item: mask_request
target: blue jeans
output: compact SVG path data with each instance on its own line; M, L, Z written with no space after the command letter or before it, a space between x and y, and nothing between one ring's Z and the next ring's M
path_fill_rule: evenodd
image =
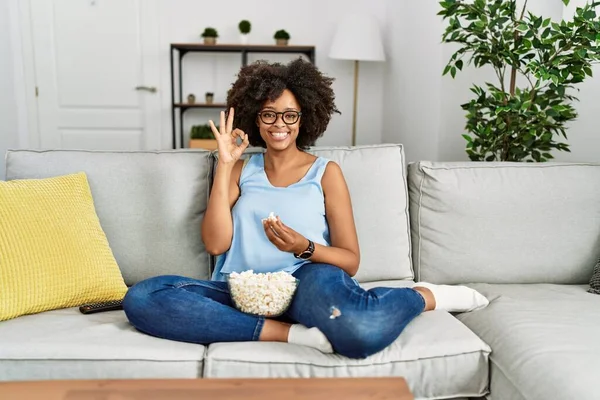
M336 353L351 358L363 358L383 350L397 338L409 322L424 311L425 302L421 294L410 288L375 288L365 291L345 272L339 268L326 264L310 263L303 266L294 273L299 283L294 299L285 316L293 322L297 322L309 327L316 327L326 335ZM226 282L197 280L178 276L166 275L141 281L129 289L123 303L126 316L135 328L150 335L171 340L204 344L219 342L253 341L258 340L265 321L263 317L246 314L235 309L231 301Z

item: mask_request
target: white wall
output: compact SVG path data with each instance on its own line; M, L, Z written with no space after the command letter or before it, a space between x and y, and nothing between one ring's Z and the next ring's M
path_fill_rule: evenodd
M248 19L252 24L250 44L274 44L273 33L279 29L286 29L291 35L290 45L316 45L316 64L324 73L336 79L334 85L337 105L342 114L334 116L324 137L318 141L318 145L351 145L353 83L353 62L328 59L328 53L337 20L346 12L373 13L380 21L384 30L385 18L385 0L307 0L300 3L288 3L277 0L263 0L256 2L241 0L231 0L216 2L199 2L195 0L160 0L160 16L161 80L159 87L163 93L163 146L170 146L170 72L168 45L174 42L201 42L200 34L207 25L216 28L219 33L218 43L239 43L238 21ZM215 102L224 102L227 90L233 82L241 64L241 57L238 53L229 55L188 53L184 61L184 99L190 91L196 95L197 101L203 102L206 91L215 92ZM359 104L357 116L357 144L381 143L382 137L383 81L383 64L362 62L360 66ZM193 124L206 122L211 118L218 118L218 110L192 110L187 112L184 133ZM249 56L249 63L261 57L273 61L287 61L298 56L270 54Z
M473 83L481 84L487 80L495 82L496 78L491 69L466 68L453 79L448 75L442 78L443 69L455 49L454 45L440 43L445 24L436 14L440 10L438 2L410 2L387 0L388 50L391 56L386 71L384 130L383 141L388 142L400 142L405 144L408 161L422 160L451 161L468 160L462 135L466 119L460 104L467 102L473 96L469 89ZM579 102L574 105L581 116L570 125L568 134L571 153L554 151L554 155L558 161L600 161L600 134L597 130L596 116L600 113L600 104L597 100L600 89L600 68L595 68L596 76L580 85ZM529 11L556 19L572 15L574 9L573 4L564 10L562 0L529 0ZM576 0L579 5L584 4L586 0Z
M387 30L386 34L388 58L385 71L386 81L384 93L384 128L383 141L389 143L404 143L407 160L438 159L440 130L441 97L442 93L440 88L442 83L440 74L441 50L439 44L442 28L436 16L436 2L428 1L414 2L387 0Z
M153 0L158 6L158 19L155 32L160 52L147 58L147 62L158 62L160 66L160 81L143 83L148 86L156 86L161 100L161 148L171 149L171 114L169 44L176 42L202 42L200 34L206 26L216 27L220 35L218 43L239 43L238 21L248 18L253 24L250 40L253 44L274 43L273 34L278 29L286 29L291 35L290 44L316 45L316 64L326 74L335 78L336 103L342 114L334 116L324 137L318 141L318 145L349 145L351 141L353 79L353 63L349 61L333 60L328 58L329 48L337 20L346 12L372 13L381 21L383 30L385 21L385 0L329 0L325 2L317 0L308 0L302 3L287 4L277 0L263 0L259 3L242 0L230 0L219 2L200 2L196 0ZM241 55L207 54L190 53L185 57L184 76L184 97L191 92L195 93L198 101L203 101L205 91L215 92L215 102L222 102L241 65ZM382 63L362 63L360 70L359 103L357 126L359 144L380 143L382 139L382 122L384 67ZM186 134L193 123L205 123L210 119L218 118L218 110L187 110L184 127ZM1 78L3 85L11 85L10 39L4 33L0 39L4 53ZM15 117L12 86L1 92L2 115ZM274 54L249 57L250 62L259 58L265 58L272 61L287 61L297 56L283 56ZM7 134L2 134L2 147L16 143L14 134L7 139ZM3 124L2 131L16 132L15 120ZM16 9L17 0L0 0L3 10L9 3ZM18 24L17 14L13 9L11 22ZM7 19L10 13L2 12L1 19ZM24 128L27 122L26 115L21 122ZM3 34L9 24L2 23Z
M17 148L18 142L17 109L15 103L15 97L13 81L13 58L11 42L9 18L10 14L8 1L4 0L0 0L0 180L5 179L5 165L4 156L8 148Z
M444 24L436 14L439 10L438 1L362 0L306 0L301 6L283 3L277 0L261 0L260 5L242 0L230 0L219 2L200 2L193 0L157 0L159 8L159 20L155 31L161 48L157 58L161 69L160 81L145 84L158 87L162 106L162 148L171 148L170 79L168 45L173 42L201 42L199 35L207 25L219 29L219 43L235 43L239 40L237 26L238 20L249 19L253 25L250 43L273 43L272 35L275 30L284 28L292 34L291 44L313 44L317 47L316 63L324 73L336 78L334 85L337 103L343 114L334 116L328 130L318 145L349 145L351 138L353 62L328 59L328 52L337 19L346 11L370 12L380 19L388 60L384 63L361 63L358 120L358 143L399 142L405 144L408 161L423 159L450 161L467 159L462 136L465 119L461 104L471 98L470 85L494 78L490 71L482 69L459 73L456 79L441 76L442 70L453 50L451 45L441 43ZM19 64L11 52L10 24L17 14L6 9L12 0L0 0L0 155L9 147L27 146L25 110L16 110L13 78L14 66ZM240 67L240 55L206 55L190 54L186 56L184 93L194 92L201 102L204 92L213 91L221 102ZM600 160L600 134L596 132L596 115L600 114L600 102L596 101L600 88L600 78L596 77L580 86L579 118L570 125L569 137L572 153L554 153L558 160ZM531 10L555 18L568 17L573 13L574 5L564 8L561 0L529 0ZM186 115L186 128L195 123L203 123L218 116L215 110L191 110ZM290 56L263 55L270 60L288 60ZM23 98L23 86L17 78L17 94ZM4 163L0 161L0 177L4 176ZM572 0L572 4L583 4L586 0ZM600 68L595 68L596 76L600 76ZM18 127L23 131L19 142Z

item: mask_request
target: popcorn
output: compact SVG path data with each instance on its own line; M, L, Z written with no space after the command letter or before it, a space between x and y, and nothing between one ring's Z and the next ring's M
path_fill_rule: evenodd
M241 273L234 272L230 273L228 281L231 297L236 308L245 313L270 317L275 317L284 313L291 303L297 287L297 279L287 272L281 271L273 273L254 273L252 269Z
M269 216L267 218L263 218L262 221L263 222L269 220L267 221L277 222L277 218L274 213L275 212L270 212Z

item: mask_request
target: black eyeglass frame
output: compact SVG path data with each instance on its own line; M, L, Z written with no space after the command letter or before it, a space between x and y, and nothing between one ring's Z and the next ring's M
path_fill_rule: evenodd
M292 125L298 122L301 116L302 116L302 112L290 110L282 112L277 112L268 110L264 110L257 113L261 121L265 124L270 125L274 124L277 120L279 115L283 116L282 117L282 121L287 125ZM275 115L275 120L272 122L266 122L263 118L263 113L274 113ZM291 113L296 115L297 117L294 122L289 123L285 121L284 114L286 114L287 113Z

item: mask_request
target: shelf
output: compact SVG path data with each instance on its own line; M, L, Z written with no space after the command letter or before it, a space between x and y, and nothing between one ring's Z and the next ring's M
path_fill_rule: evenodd
M183 110L182 111L182 112L188 109L197 108L203 108L207 109L216 108L226 109L227 105L228 104L222 103L212 103L214 104L198 103L191 104L185 103L175 103L172 107Z
M248 52L259 53L263 52L268 53L303 53L307 54L315 51L315 46L283 45L253 45L231 44L221 44L207 45L199 43L171 43L171 49L175 49L180 51L182 55L189 51L200 52Z

